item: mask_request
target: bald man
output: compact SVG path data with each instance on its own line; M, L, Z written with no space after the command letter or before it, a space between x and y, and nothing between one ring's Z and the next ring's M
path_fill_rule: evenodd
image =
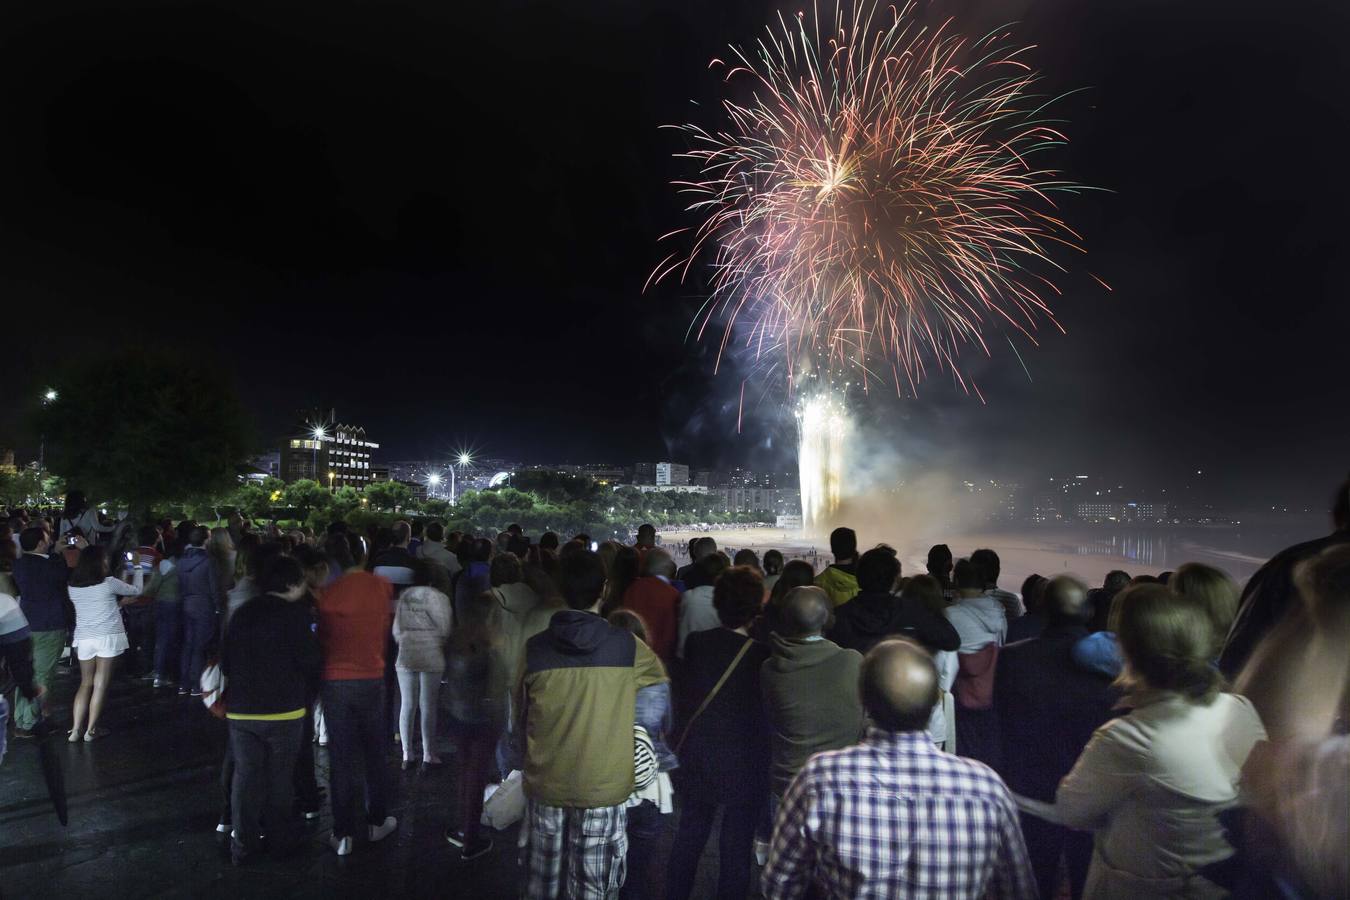
M993 697L1000 738L1001 773L1014 793L1052 803L1059 781L1070 771L1094 731L1108 719L1117 696L1109 677L1078 667L1071 658L1075 644L1088 637L1087 623L1093 610L1085 585L1071 576L1060 576L1049 581L1042 598L1046 627L1040 636L1004 646L997 663ZM1030 859L1044 898L1056 896L1058 864L1062 856L1066 860L1072 898L1081 897L1093 846L1090 833L1075 832L1029 815L1021 819Z
M980 763L942 753L933 746L926 731L929 714L939 695L938 673L929 654L917 644L902 638L877 643L861 665L857 691L873 724L859 745L812 756L784 794L761 887L765 900L796 900L814 887L819 896L983 898L1032 899L1037 893L1013 802L1006 786L991 769Z
M857 740L866 724L856 686L863 657L857 651L843 648L823 637L834 604L822 588L808 586L791 589L783 600L780 630L772 635L772 655L761 667L761 687L770 728L772 797L780 797L798 771L813 754L850 745Z

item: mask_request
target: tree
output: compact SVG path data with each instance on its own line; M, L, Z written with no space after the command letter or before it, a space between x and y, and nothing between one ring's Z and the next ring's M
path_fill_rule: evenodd
M0 502L9 507L30 505L42 503L50 496L45 488L44 481L36 469L22 468L12 472L0 471Z
M238 471L251 451L251 428L235 391L219 371L197 361L150 354L139 349L76 366L52 379L59 398L38 408L33 415L35 430L44 435L48 468L62 476L70 488L83 490L93 500L125 501L134 516L144 518L152 508L224 495L233 490Z
M383 481L369 483L365 488L365 494L372 508L394 511L407 506L411 498L411 489L406 485L396 481Z
M328 490L317 482L311 479L300 479L286 486L283 493L284 504L297 510L299 519L305 520L315 508L327 505L330 501L330 494Z
M274 503L271 497L271 492L264 485L251 479L242 483L227 502L237 508L241 515L251 519L265 517L270 511Z
M332 520L346 520L357 509L361 507L361 496L357 489L349 485L340 488L333 494L331 504Z

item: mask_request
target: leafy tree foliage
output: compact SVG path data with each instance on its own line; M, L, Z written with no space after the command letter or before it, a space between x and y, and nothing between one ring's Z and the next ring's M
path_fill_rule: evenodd
M153 508L221 496L234 489L237 472L251 450L250 425L235 392L221 373L199 362L152 355L138 350L78 365L53 379L58 399L34 411L34 426L44 436L49 469L63 477L70 488L84 490L92 500L124 501L138 518Z

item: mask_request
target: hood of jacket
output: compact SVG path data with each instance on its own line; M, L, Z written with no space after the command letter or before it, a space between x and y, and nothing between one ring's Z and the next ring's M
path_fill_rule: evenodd
M803 670L827 664L845 650L833 642L826 639L810 640L799 638L786 638L774 633L771 637L773 653L770 659L766 664L779 672L785 673Z
M983 627L992 634L998 634L1006 627L1007 615L1003 605L995 598L986 594L969 598L962 598L952 607L960 610L973 618Z
M849 625L853 631L861 635L878 636L889 634L896 630L893 624L899 615L901 604L900 598L889 593L862 591L836 613L836 617L846 617Z
M579 655L593 653L609 636L613 628L601 616L585 611L568 609L559 611L550 619L548 631L551 641L559 652Z
M176 568L179 574L180 582L185 584L191 582L195 576L205 577L207 568L210 563L210 557L203 548L189 547L177 561Z

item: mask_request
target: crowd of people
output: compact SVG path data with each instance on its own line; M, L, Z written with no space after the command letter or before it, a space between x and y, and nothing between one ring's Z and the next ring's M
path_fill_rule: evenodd
M399 829L389 810L392 754L403 769L444 767L439 736L448 729L458 790L446 839L468 861L493 848L483 815L486 787L521 774L524 897L692 897L700 861L720 813L716 897L827 897L1078 897L1345 896L1347 884L1347 639L1350 635L1350 483L1334 499L1332 534L1278 554L1241 589L1225 572L1196 562L1156 575L1113 572L1096 588L1068 575L1028 577L1018 593L1001 587L999 554L984 547L958 558L945 544L932 547L924 573L906 574L893 547L864 548L851 528L831 533L829 566L743 549L730 558L706 534L671 552L645 524L631 544L527 535L516 525L497 535L448 534L440 521L402 521L361 534L337 521L324 533L256 527L236 515L218 529L188 521L131 527L96 516L76 491L56 521L14 510L0 544L0 648L17 691L13 735L25 739L57 717L47 692L66 647L81 671L67 739L103 739L102 706L115 659L160 690L202 696L227 720L221 824L235 863L295 849L323 804L313 746L327 746L333 851L342 857Z

